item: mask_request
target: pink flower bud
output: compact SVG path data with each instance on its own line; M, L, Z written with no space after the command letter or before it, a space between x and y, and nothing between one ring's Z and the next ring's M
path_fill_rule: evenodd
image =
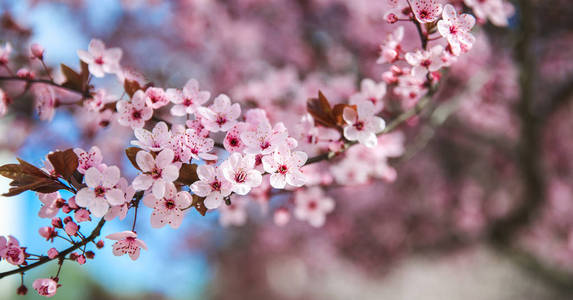
M69 222L71 222L74 220L69 216L68 216L64 218L63 223L66 224Z
M62 206L62 211L66 214L70 213L73 209L68 206L67 204Z
M44 48L39 44L35 43L31 45L30 50L31 58L34 59L38 59L42 60L43 58L44 52Z
M79 230L79 227L75 222L71 221L67 223L66 223L65 227L65 231L68 235L73 236L75 236L76 235L78 230Z
M18 76L16 77L27 79L34 79L35 77L35 73L25 68L22 68L18 70L16 74Z
M54 228L54 227L47 226L45 227L41 227L39 230L39 234L47 240L53 240L57 234Z
M87 221L91 221L90 214L90 212L85 209L80 209L76 211L74 215L75 218L78 223Z
M97 248L100 249L104 247L104 242L105 241L101 240L97 242L96 245Z
M75 197L76 196L72 197L68 200L68 206L72 209L77 209L80 207L76 204Z
M93 259L95 257L95 253L92 251L89 251L85 252L85 255L87 259Z
M397 22L399 21L397 20L399 20L397 15L393 13L388 13L390 14L387 14L385 18L386 20L389 24L393 24Z
M53 259L59 255L59 252L54 248L50 248L47 253L48 257L51 259Z
M83 255L81 255L76 258L76 262L77 262L81 265L85 264L86 262L86 257Z
M53 218L51 224L52 222L52 226L54 226L56 228L63 228L62 220L60 218L56 217L57 218Z

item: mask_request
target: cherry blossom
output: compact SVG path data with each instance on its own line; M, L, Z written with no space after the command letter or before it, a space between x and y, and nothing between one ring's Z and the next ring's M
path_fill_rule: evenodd
M98 112L102 110L105 106L106 104L110 103L115 102L116 98L115 96L108 94L107 90L103 89L98 89L95 93L91 98L87 98L84 102L84 106L91 111L95 111Z
M381 118L374 115L374 104L368 101L364 101L356 104L357 109L356 110L346 107L343 111L343 118L346 123L344 130L344 137L350 141L356 141L368 147L374 147L377 143L376 134L380 133L385 127L385 121Z
M20 247L18 240L12 236L8 236L8 240L4 237L0 235L0 257L6 259L8 263L15 265L21 265L25 262L26 256L24 249Z
M214 103L207 108L205 107L199 107L197 110L198 114L202 117L201 121L205 128L213 132L217 132L221 131L226 132L236 124L236 119L240 116L241 110L240 105L237 103L232 104L230 99L226 94L221 94L214 99Z
M170 101L164 89L156 87L151 87L147 89L146 88L145 94L147 95L148 105L154 109L157 109L162 107L165 106L170 103Z
M225 149L229 152L241 152L245 149L245 145L241 138L241 133L247 130L248 124L240 122L234 125L226 134L223 144Z
M209 100L211 94L207 91L199 91L199 83L194 79L190 79L185 85L182 90L173 89L169 89L165 92L169 100L175 104L171 109L171 114L175 116L184 116L187 114L194 114L199 107Z
M297 219L309 222L313 227L319 227L324 226L326 214L332 212L335 204L333 199L326 196L321 188L315 186L307 189L298 190L295 194L295 206L294 214Z
M407 53L405 56L406 61L411 65L416 68L417 67L422 68L430 72L434 72L438 70L443 66L443 62L442 57L443 57L444 49L442 45L437 45L428 50L418 50L413 53ZM420 72L419 70L415 72Z
M292 186L299 187L305 184L305 178L300 169L305 163L308 157L306 153L299 151L291 152L289 148L283 146L275 151L272 155L264 156L262 159L264 170L271 174L270 179L270 183L273 188L280 189L284 189L287 183Z
M216 156L208 153L213 149L214 145L214 140L210 138L205 137L199 134L196 130L192 129L186 129L184 137L184 142L187 148L189 149L191 157L197 159L201 158L207 160L216 160Z
M317 153L317 150L325 149L332 143L340 139L340 134L336 129L315 126L314 118L309 114L305 114L295 128L295 137L300 141L299 146L307 153Z
M220 167L208 165L200 165L197 169L197 174L200 180L195 182L191 185L191 190L200 197L206 197L204 204L207 209L217 209L223 202L224 198L230 195L232 191L232 186L231 182L227 181L224 176Z
M30 58L33 59L37 59L42 60L44 55L44 49L41 45L37 43L33 43L30 47Z
M257 127L244 132L241 135L241 140L246 144L245 152L252 154L264 154L264 155L272 153L280 146L285 143L285 142L288 137L288 133L285 129L284 124L278 122L273 129L269 122L260 122Z
M112 251L115 256L121 256L127 253L131 259L135 261L139 257L141 248L147 250L146 244L141 240L137 238L137 234L132 231L124 231L122 232L114 233L105 237L108 239L117 241L112 245Z
M125 202L124 193L119 189L115 187L120 178L120 172L118 167L114 166L110 166L108 167L104 167L101 171L94 167L89 168L85 173L85 182L87 187L81 189L77 194L75 200L78 206L88 208L95 217L103 217L107 212L111 204L112 205L118 205Z
M33 283L33 288L37 291L39 295L47 297L52 297L56 294L58 286L58 282L51 278L39 278L41 279L36 279Z
M173 163L174 153L171 149L164 149L155 158L149 153L145 151L139 151L136 156L136 162L143 173L137 176L134 180L132 184L135 190L145 191L151 188L153 195L157 198L162 198L165 192L165 187L166 183L175 181L179 175L179 166Z
M171 183L167 183L165 193L162 198L157 198L152 194L147 195L142 199L145 205L153 209L151 216L151 224L153 228L160 228L168 224L173 228L176 229L181 225L184 215L184 209L188 208L192 203L191 196L188 192L184 191L177 192L176 187Z
M164 122L158 122L153 129L152 132L142 128L138 128L134 129L134 134L137 139L136 141L131 141L131 145L132 144L141 148L149 151L153 151L157 152L167 147L171 138L171 134L166 123Z
M85 174L85 173L89 168L94 167L98 168L102 164L103 158L100 149L96 146L92 146L88 152L80 148L75 148L74 151L78 158L78 170L81 174Z
M381 82L377 83L371 79L362 79L360 92L355 94L351 96L349 100L350 104L356 104L365 100L371 101L374 105L374 113L380 112L384 107L383 97L386 95L387 88L385 83Z
M509 17L514 14L515 10L512 4L506 1L502 0L464 0L465 4L473 9L475 16L480 19L489 19L494 25L499 26L507 26Z
M0 47L0 65L6 65L9 61L10 56L12 51L12 45L9 43L5 43L4 45Z
M0 87L0 117L4 116L6 114L8 107L8 106L10 103L11 102L6 93Z
M37 193L39 199L43 205L40 210L38 214L40 218L51 218L55 217L65 202L61 197L60 192L55 192L51 193Z
M402 51L401 43L404 37L404 26L400 26L391 33L388 34L384 42L380 47L380 56L376 63L380 64L387 63L392 63L397 60Z
M442 5L435 0L411 0L410 2L414 14L417 20L421 23L430 23L435 21L439 19L442 11Z
M220 207L220 211L219 222L222 226L226 227L231 226L241 226L245 224L247 219L246 207L247 203L244 198L232 196L230 205L224 205Z
M82 50L78 50L77 53L80 59L88 65L89 72L96 77L104 77L105 73L117 73L120 69L119 62L123 54L121 49L117 48L106 49L105 44L101 40L93 39L89 42L88 51Z
M119 216L119 220L123 220L126 216L129 208L129 204L135 193L135 189L129 184L125 178L121 178L118 182L115 187L120 189L124 193L125 197L125 202L119 205L112 205L104 217L106 221L110 221Z
M56 99L55 93L52 87L45 84L37 84L33 86L33 91L35 95L36 101L35 106L38 113L39 119L47 121L51 121L55 113Z
M240 195L245 195L249 193L251 189L260 185L262 181L262 177L261 172L255 169L255 156L247 154L243 156L239 153L232 153L227 160L223 162L220 166L225 179L232 183L232 191Z
M458 15L455 9L451 4L447 4L443 9L442 20L438 21L438 30L441 35L446 38L451 48L451 52L455 55L458 55L469 50L475 41L475 37L469 34L475 23L475 18L468 14L464 14Z
M147 120L151 118L153 113L153 109L148 105L149 101L147 96L142 90L138 90L132 97L131 101L123 100L117 102L116 107L119 114L118 123L124 126L129 126L133 128L142 128Z

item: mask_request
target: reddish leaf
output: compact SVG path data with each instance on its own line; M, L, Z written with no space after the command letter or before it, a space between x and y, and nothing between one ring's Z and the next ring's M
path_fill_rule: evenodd
M125 151L128 158L133 166L137 169L141 171L141 170L138 165L136 160L136 156L139 151L142 151L142 149L137 147L130 147L125 150Z
M78 158L73 149L68 149L64 151L56 151L48 155L48 159L51 163L54 168L55 172L60 175L68 181L70 181L71 177L74 172L78 167L79 161L78 163Z
M44 178L51 178L50 176L40 169L29 163L19 158L17 158L17 159L20 164L20 169L22 174L24 174Z
M183 185L190 185L196 181L199 180L197 173L197 165L195 164L191 164L184 163L181 167L179 172L179 176L176 182Z
M0 167L0 175L13 180L17 179L19 175L20 177L21 171L20 166L17 164L9 164L1 166Z
M129 80L127 78L124 82L124 89L126 93L132 98L136 91L141 89L141 87L137 81Z
M318 98L312 98L308 99L307 104L307 111L313 116L315 123L326 127L337 128L337 124L336 119L333 114L330 103L320 90L319 93Z
M84 83L82 80L82 76L75 71L69 67L63 64L61 64L61 70L66 80L62 85L63 86L70 88L77 91L81 92L83 91ZM87 82L87 77L86 80Z
M11 188L8 193L2 194L5 196L11 196L16 195L28 190L44 193L49 193L57 191L61 189L66 189L67 187L56 179L43 172L42 170L18 158L19 164L8 164L0 167L0 175L12 179L10 183Z
M341 127L344 126L345 122L343 118L343 112L346 107L350 108L356 111L356 107L355 105L341 104L336 104L332 110L332 114L335 120L337 125Z

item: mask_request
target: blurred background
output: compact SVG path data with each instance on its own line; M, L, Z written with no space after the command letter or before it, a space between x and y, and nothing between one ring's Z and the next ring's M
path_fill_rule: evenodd
M337 204L321 229L293 219L284 228L273 224L273 211L290 201L288 195L268 195L248 200L246 223L240 226L221 227L217 211L202 217L195 211L188 213L180 229L150 229L148 209L139 209L138 235L150 246L136 262L112 255L110 242L83 266L66 261L61 278L62 285L54 299L518 299L573 299L573 124L571 99L573 94L573 8L568 0L513 2L516 12L506 27L496 27L486 21L473 34L478 38L473 48L444 74L432 108L399 129L404 140L403 155L388 161L398 178L358 180L347 173L345 183L327 191ZM272 122L283 121L291 129L305 111L306 100L322 90L333 103L345 101L358 90L361 78L379 80L390 65L377 64L380 44L397 25L386 24L383 16L392 8L384 0L59 0L0 0L1 40L13 43L15 65L28 65L27 48L33 41L44 46L46 63L57 73L60 62L78 69L77 49L85 49L92 38L102 39L108 47L122 47L126 75L164 87L181 87L192 77L213 94L224 92L243 105L265 107ZM131 131L113 123L103 129L86 111L59 108L52 122L39 121L33 111L33 97L24 94L12 105L10 114L0 120L0 164L13 163L18 156L40 167L47 153L55 149L101 147L105 163L123 166L122 173L131 179L136 174L122 154L131 139ZM41 204L33 193L27 192L16 197L0 198L0 235L13 235L33 252L45 251L50 245L37 234L40 227L49 225L49 220L36 217ZM14 295L20 279L16 276L0 280L0 299L40 299L31 288L31 278L54 274L55 263L27 273L29 292L25 297ZM126 220L107 223L101 236L131 228L132 214ZM111 76L93 81L120 97L122 84ZM405 22L405 49L419 44L414 26ZM388 121L403 109L390 94L386 100ZM532 93L531 115L524 113L521 104L526 94ZM521 58L524 33L534 62ZM343 159L334 162L340 174L346 172ZM12 94L22 87L0 85ZM8 190L8 181L1 178L0 191ZM525 35L523 23L530 24L533 31ZM330 165L318 164L319 171L328 172ZM2 260L0 271L13 267ZM448 1L462 8L464 1ZM95 226L82 223L82 231Z

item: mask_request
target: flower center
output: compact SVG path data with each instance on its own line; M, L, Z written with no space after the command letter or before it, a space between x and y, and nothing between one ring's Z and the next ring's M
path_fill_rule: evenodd
M186 106L190 106L194 103L193 102L192 98L186 98L188 97L184 98L183 105Z
M284 165L279 166L278 171L279 173L284 175L285 174L286 174L288 170L287 166L283 164Z
M427 59L425 61L424 59L421 63L422 66L428 68L431 64L431 60Z
M105 188L103 186L99 186L94 189L94 190L96 197L103 197L103 196L105 193Z
M268 148L269 146L270 148L270 143L268 141L264 141L260 143L261 150L262 148L263 150Z
M364 126L364 122L363 121L359 121L355 123L354 126L356 129L360 131L363 130Z
M313 200L313 201L308 202L308 209L310 210L314 210L316 209L318 205L317 205L316 201Z
M165 201L165 207L170 210L174 209L176 206L175 207L175 203L172 199Z
M449 29L450 33L454 35L457 34L458 30L456 27L457 26L453 26L453 25L449 27Z
M220 191L221 187L221 183L219 181L215 181L210 184L210 185L213 191Z
M230 137L229 144L232 146L237 146L239 143L238 139L234 137L232 137L231 139Z
M236 173L235 176L234 180L238 183L244 183L246 180L247 174L243 171Z
M216 123L220 126L226 123L226 121L227 121L225 117L221 115L218 115L216 121Z
M426 10L421 10L419 13L419 15L421 19L425 19L429 17L429 12Z
M141 112L137 110L136 110L132 112L132 118L135 120L141 119Z
M160 178L161 178L162 170L158 169L159 168L154 168L151 172L151 174L152 178L156 180Z
M95 63L99 65L103 65L104 63L103 57L101 56L99 57L97 57L94 61Z

